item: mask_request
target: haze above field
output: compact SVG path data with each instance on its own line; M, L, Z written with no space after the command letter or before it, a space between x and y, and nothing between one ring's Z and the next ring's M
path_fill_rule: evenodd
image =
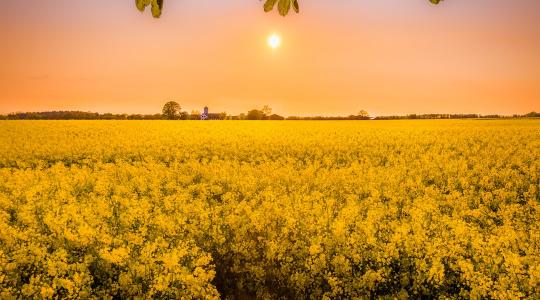
M286 115L347 115L364 109L374 115L417 113L464 113L501 114L524 113L540 109L540 0L448 0L436 7L423 0L344 0L340 1L304 0L300 14L282 18L277 13L265 14L257 0L210 0L168 1L161 19L139 14L132 1L5 0L0 13L0 29L2 66L0 70L0 113L19 111L76 110L121 113L157 113L166 100L177 100L185 110L200 109L207 104L215 112L239 113L268 104L278 113ZM267 45L271 34L279 34L280 46L273 49Z

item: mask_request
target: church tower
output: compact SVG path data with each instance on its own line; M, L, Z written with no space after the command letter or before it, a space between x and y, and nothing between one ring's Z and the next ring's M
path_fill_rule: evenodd
M204 109L203 113L201 115L201 120L207 120L209 115L209 110L207 106L205 106Z

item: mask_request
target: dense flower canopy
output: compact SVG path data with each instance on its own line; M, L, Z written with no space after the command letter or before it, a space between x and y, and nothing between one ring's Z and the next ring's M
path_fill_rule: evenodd
M0 298L160 298L335 299L369 298L500 299L539 298L540 270L540 125L539 121L423 121L264 122L84 121L40 121L16 122L2 121L0 128Z

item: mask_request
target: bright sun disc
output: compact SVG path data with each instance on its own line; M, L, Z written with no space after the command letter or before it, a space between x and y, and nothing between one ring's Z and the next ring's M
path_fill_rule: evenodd
M281 38L280 36L276 34L272 34L268 39L268 44L272 49L276 49L276 48L280 47L281 43Z

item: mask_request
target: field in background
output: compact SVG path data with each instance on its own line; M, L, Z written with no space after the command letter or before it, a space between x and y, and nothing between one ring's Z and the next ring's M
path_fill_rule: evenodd
M485 121L436 121L239 122L95 121L0 121L0 298L41 296L80 297L159 297L230 298L277 297L297 298L398 296L417 298L421 295L484 298L540 297L540 120Z

